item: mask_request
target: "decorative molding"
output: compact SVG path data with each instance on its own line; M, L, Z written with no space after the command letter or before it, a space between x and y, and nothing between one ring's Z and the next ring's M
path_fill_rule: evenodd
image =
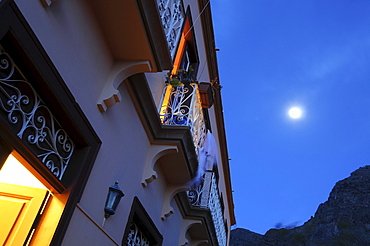
M103 112L107 111L108 108L113 106L122 100L122 97L118 89L119 85L126 79L131 76L135 74L149 72L152 70L149 61L122 61L115 64L112 69L107 81L106 82L104 88L102 92L99 100L97 104L100 111Z
M70 161L75 148L75 144L57 121L49 109L41 99L31 84L23 76L14 63L11 57L6 53L2 51L0 54L0 109L7 119L16 135L24 142L31 146L33 152L37 157L57 179L61 181Z
M164 220L175 212L172 206L170 205L171 201L175 195L181 192L189 190L189 187L186 183L185 185L173 186L167 186L166 189L162 207L161 219Z
M183 219L181 232L180 235L180 241L179 245L184 246L189 245L189 241L186 236L187 232L191 226L196 225L201 225L203 224L202 221L198 220Z
M146 166L144 167L144 171L143 175L142 184L143 187L147 187L149 183L150 183L157 179L158 175L156 171L154 171L154 167L158 159L163 156L167 154L176 153L178 153L178 147L174 146L153 145L152 145L147 156Z

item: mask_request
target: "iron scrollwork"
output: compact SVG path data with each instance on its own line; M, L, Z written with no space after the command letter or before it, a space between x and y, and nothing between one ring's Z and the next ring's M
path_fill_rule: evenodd
M226 246L227 244L227 238L225 226L223 219L224 218L221 206L220 198L215 176L216 175L213 175L211 181L211 186L209 202L209 207L215 227L217 239L220 246Z
M33 152L38 158L58 180L62 180L75 148L75 144L57 121L49 109L44 103L36 92L32 85L25 78L14 63L11 57L6 53L1 50L0 57L0 108L3 114L12 127L13 132L29 146Z
M215 227L216 235L218 242L219 246L225 246L227 241L227 236L225 226L223 219L224 217L221 205L219 193L215 175L213 172L206 172L203 177L202 181L198 186L191 190L187 192L189 201L192 206L203 208L207 208L210 210L213 222Z
M185 16L182 6L181 0L158 0L158 8L168 45L171 56L173 58L175 54L177 45L181 35L181 30Z
M161 119L162 125L174 125L189 126L192 134L195 150L197 154L201 146L203 146L207 131L203 114L200 98L198 86L196 83L192 83L185 85L182 82L180 86L173 86L169 84L165 86L160 107L159 112ZM170 95L166 98L167 93Z
M132 223L129 229L129 231L127 239L126 246L148 246L150 245L149 241L145 236L138 226L134 223Z

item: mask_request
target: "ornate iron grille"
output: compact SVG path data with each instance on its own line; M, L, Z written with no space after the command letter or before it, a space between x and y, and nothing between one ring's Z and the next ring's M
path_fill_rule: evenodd
M216 179L214 174L213 173L211 181L211 185L209 201L209 209L210 209L215 228L216 232L217 239L220 246L226 246L227 238L226 234L226 230L223 218L224 218L223 213L221 206L218 188L216 183Z
M162 124L167 125L174 125L189 126L191 131L195 148L197 155L199 150L203 145L206 135L206 127L203 114L200 98L198 87L198 84L192 83L187 85L183 84L179 86L173 86L167 83L164 89L161 106L159 112Z
M210 210L212 218L215 228L217 239L220 246L226 246L227 238L225 225L223 219L224 218L221 206L220 198L216 180L214 172L206 172L203 177L203 181L194 189L188 192L188 197L190 202L192 206L193 206L211 209Z
M132 223L129 229L129 231L127 239L126 246L148 246L150 245L149 241L142 232L139 228L135 223Z
M174 58L176 50L177 45L181 35L181 30L185 17L183 9L181 0L157 0L159 12L161 18L168 45L170 53L172 58Z
M0 45L0 110L12 127L13 132L21 139L31 147L33 152L38 158L58 180L62 180L64 174L67 168L75 148L75 145L66 132L57 121L47 106L43 102L31 84L26 79L18 69L9 55L3 51Z
M201 183L196 187L188 192L188 198L192 206L194 206L204 208L208 208L210 189L212 172L205 172L205 174L203 175Z

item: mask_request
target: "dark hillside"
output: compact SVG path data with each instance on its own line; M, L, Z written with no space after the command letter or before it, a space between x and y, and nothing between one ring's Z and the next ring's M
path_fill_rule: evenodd
M301 226L291 229L271 229L264 236L247 230L238 228L231 232L231 237L230 246L253 246L257 245L266 246L272 245L283 246L291 246L295 245L314 246L365 246L370 245L370 166L365 166L352 173L350 177L337 182L330 194L328 201L319 205L314 217Z

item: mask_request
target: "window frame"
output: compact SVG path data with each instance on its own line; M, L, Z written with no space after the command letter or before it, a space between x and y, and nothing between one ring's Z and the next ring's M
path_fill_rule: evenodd
M144 207L141 203L139 199L135 195L132 205L130 213L122 241L122 245L127 245L127 240L130 228L134 222L140 230L145 236L148 240L151 246L161 246L163 241L163 237L158 230L149 215L146 211Z

